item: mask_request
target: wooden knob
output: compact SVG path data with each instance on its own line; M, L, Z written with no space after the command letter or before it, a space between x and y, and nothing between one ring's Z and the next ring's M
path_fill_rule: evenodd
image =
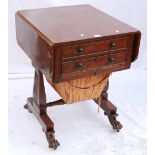
M113 42L109 44L109 47L113 49L116 48L116 43Z
M76 68L80 69L83 68L83 64L81 63L77 63L76 66Z
M80 54L82 54L84 51L84 49L80 47L77 48L77 53Z
M111 64L114 64L115 62L115 61L114 57L109 57L108 61L110 65Z

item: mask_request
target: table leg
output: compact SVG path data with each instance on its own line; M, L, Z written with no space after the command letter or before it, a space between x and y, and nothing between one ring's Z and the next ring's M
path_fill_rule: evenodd
M104 110L104 114L107 115L108 119L109 119L110 123L112 126L114 130L118 131L123 127L119 121L117 121L116 117L118 116L117 111L117 107L111 103L108 99L108 93L107 93L109 86L109 81L108 81L106 86L102 92L100 97L101 99L98 98L93 100L98 104L99 104L99 100L101 100L100 107Z
M44 83L43 76L40 70L36 69L35 70L34 84L33 89L33 97L29 97L27 100L27 104L23 107L26 109L30 112L33 113L38 120L42 126L43 130L45 133L47 140L49 144L49 147L55 149L60 145L58 141L55 139L54 132L55 134L54 128L54 124L52 120L51 120L47 114L46 103L46 97Z

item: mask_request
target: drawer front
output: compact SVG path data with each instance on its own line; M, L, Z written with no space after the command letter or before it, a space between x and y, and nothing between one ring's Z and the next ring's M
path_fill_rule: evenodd
M75 72L79 72L87 70L91 70L97 68L103 68L108 66L108 67L120 64L123 64L131 61L131 52L127 51L123 51L121 52L105 54L101 56L95 56L90 58L84 59L77 59L73 61L62 62L62 74L66 74Z
M127 49L130 45L130 37L125 37L121 38L118 38L112 39L101 41L89 43L74 45L70 46L66 46L62 47L62 58L64 59L70 57L86 55L95 53L100 52L112 50L121 49Z

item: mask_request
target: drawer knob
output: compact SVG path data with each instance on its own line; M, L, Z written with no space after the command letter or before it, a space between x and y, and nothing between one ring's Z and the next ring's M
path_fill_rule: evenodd
M116 43L112 42L112 44L111 42L109 46L111 46L109 47L113 49L116 48Z
M77 53L80 54L82 54L84 51L84 49L80 47L77 48Z
M76 68L80 69L83 68L83 64L81 63L77 63L76 66Z
M114 64L115 62L115 61L114 57L109 57L108 61L110 65L111 64Z

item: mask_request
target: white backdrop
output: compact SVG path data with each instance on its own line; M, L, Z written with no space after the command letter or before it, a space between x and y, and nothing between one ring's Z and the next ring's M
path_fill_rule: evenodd
M116 18L125 22L130 25L139 29L142 33L142 39L140 48L140 52L139 59L134 63L132 65L133 68L146 68L146 26L147 28L146 21L146 0L58 0L60 1L52 0L12 0L10 1L9 2L9 27L8 25L9 33L9 54L8 52L9 58L8 56L9 64L9 73L31 73L33 72L33 68L31 67L31 63L29 59L20 48L17 44L15 34L15 22L14 18L16 10L25 9L35 8L48 7L65 5L86 4L90 4L95 7L111 15Z
M146 6L146 0L58 0L10 0L9 3L9 74L10 78L9 82L9 151L9 155L25 155L29 154L46 155L101 155L105 154L112 155L146 155L146 145L147 141L146 136L146 80ZM109 99L118 107L119 119L123 125L123 128L120 133L115 134L112 130L107 118L103 116L103 112L97 115L97 106L91 101L83 101L73 106L68 107L68 105L51 108L48 112L55 124L56 136L61 144L61 147L55 152L47 148L46 140L43 133L41 132L40 127L34 116L23 109L27 97L32 95L33 78L33 74L27 74L34 72L29 59L19 47L16 42L15 33L15 23L14 18L16 10L25 9L47 7L66 5L71 5L75 4L90 4L95 7L132 26L138 28L142 33L142 37L139 58L132 65L132 69L119 72L110 77ZM48 101L56 100L59 97L57 93L52 90L45 80L47 96ZM26 78L30 76L30 80Z

